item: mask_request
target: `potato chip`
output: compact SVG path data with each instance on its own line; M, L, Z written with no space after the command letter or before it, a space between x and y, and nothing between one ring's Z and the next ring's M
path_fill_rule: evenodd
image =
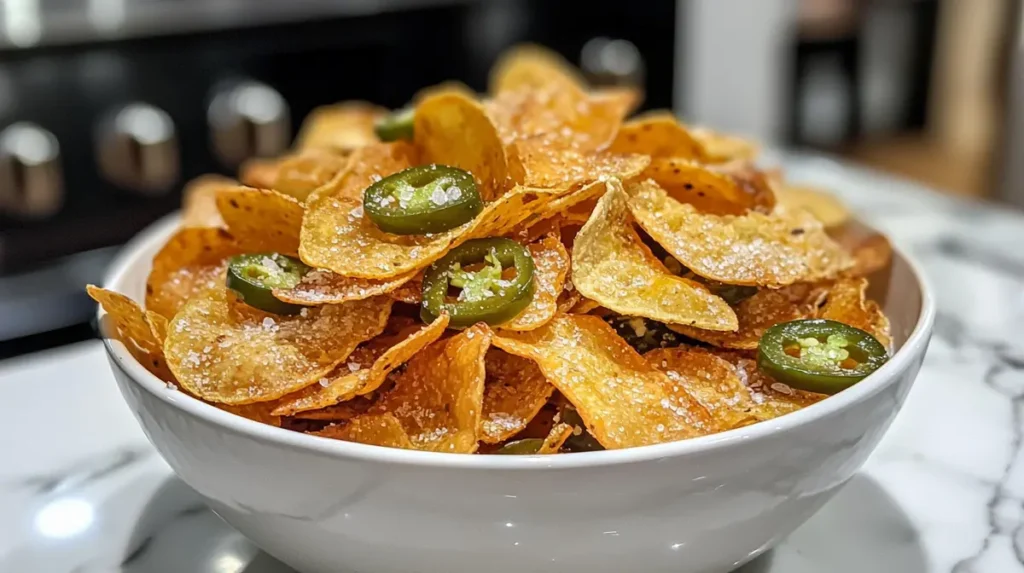
M454 337L436 341L415 355L408 363L404 372L397 377L394 388L383 396L373 412L390 412L397 418L417 449L453 453L473 453L478 448L478 429L481 421L485 376L485 356L491 342L491 333L484 324L468 328Z
M269 159L256 157L245 161L239 169L238 178L243 185L256 188L263 188L267 189L272 188L276 180L280 165L284 158Z
M166 338L168 323L168 319L158 313L151 311L145 311L145 318L150 327L151 333L158 346L162 349L163 344Z
M102 306L106 314L105 320L109 321L110 327L105 329L117 340L122 343L132 356L148 371L164 381L173 381L174 379L166 363L163 350L158 336L161 331L166 331L166 321L160 321L161 316L151 323L137 303L124 295L88 284L87 291L90 297Z
M535 269L534 274L535 291L532 300L523 311L510 321L500 325L504 329L523 331L538 328L553 318L557 311L557 299L564 286L570 263L568 253L558 238L549 235L536 242L529 244L528 249L533 260Z
M303 222L299 253L305 263L318 268L328 269L342 276L375 279L389 279L424 268L441 257L450 249L471 238L500 235L509 231L532 214L542 209L556 194L547 190L518 187L486 206L473 221L451 230L431 235L394 235L383 232L363 213L362 198L338 196L318 201L310 206Z
M324 198L339 197L357 198L361 201L367 187L379 179L401 171L414 165L417 161L417 152L411 144L405 141L373 144L356 150L349 156L346 168L342 170L331 180L310 193L306 200L307 206L312 205Z
M540 329L522 333L503 331L494 334L494 344L507 352L534 360L549 381L576 407L591 433L606 449L621 448L673 441L706 434L715 429L714 423L705 409L663 373L651 366L615 333L614 329L599 317L584 315L560 315Z
M591 299L585 298L581 298L571 309L569 312L576 314L588 314L601 308L600 303Z
M311 306L326 304L338 304L350 301L367 299L376 296L392 293L414 278L415 273L410 273L389 279L381 280L344 277L325 270L312 270L304 275L296 286L288 289L273 289L274 298L290 303Z
M759 154L759 145L755 142L735 136L717 132L704 128L690 129L690 133L703 147L707 157L707 161L713 163L722 163L737 160L753 160Z
M725 430L742 427L758 420L750 413L754 404L749 392L737 375L735 367L728 362L708 352L701 352L678 347L674 348L658 348L644 354L644 358L653 366L666 374L672 382L680 385L706 409L717 423L720 430Z
M338 422L350 420L369 411L377 403L377 393L365 397L361 396L330 406L321 409L298 412L293 416L297 419ZM269 402L276 405L290 398L286 396L279 401Z
M234 405L211 403L210 404L224 411L261 423L279 427L281 424L281 417L271 413L271 410L276 406L276 402L262 402L252 404Z
M303 215L303 207L296 198L270 190L239 186L232 188L223 188L218 191L216 199L217 205L229 231L246 252L275 252L291 256L298 252L299 238Z
M699 212L722 215L742 215L751 210L770 212L775 203L774 194L767 180L753 169L731 173L719 171L713 167L674 157L653 158L640 177L651 179L667 192L670 197L680 202L693 205Z
M828 290L827 299L818 314L818 318L828 319L843 323L865 331L871 334L887 349L891 349L890 323L876 302L866 299L866 293L868 286L868 281L864 278L851 278L837 280Z
M418 305L422 302L422 290L423 272L419 271L410 280L388 294L395 302Z
M204 400L234 405L273 400L317 382L347 358L358 344L379 334L384 328L390 312L391 301L385 297L334 305L307 308L295 316L282 316L265 313L238 301L227 289L213 289L189 300L170 323L164 349L171 370L182 386Z
M272 189L282 194L290 196L300 201L306 201L308 197L322 187L330 183L346 169L349 163L349 157L328 151L312 149L283 158L278 164L273 182L267 188Z
M654 182L646 181L630 187L629 207L636 220L645 231L683 265L700 276L727 284L779 287L801 281L811 282L831 278L852 265L850 257L826 235L820 223L808 214L801 212L785 217L751 212L743 216L719 216L699 213L694 206L674 201Z
M633 153L647 155L654 157L669 157L700 162L706 161L707 157L702 144L691 135L689 131L670 111L648 113L629 121L620 128L616 138L608 150L617 153Z
M588 222L576 236L572 257L572 274L574 287L584 296L616 312L631 316L641 316L668 323L691 325L710 330L733 330L737 328L737 317L725 301L697 282L676 276L669 272L641 241L633 227L627 204L627 197L619 181L613 180L607 184L607 191Z
M574 288L571 290L564 290L559 296L557 306L558 312L563 314L568 313L580 302L581 296L578 291Z
M770 289L760 289L753 295L739 302L734 309L739 327L733 332L719 332L674 324L668 325L671 329L697 340L725 348L752 349L757 348L760 338L768 328L778 323L813 317L817 311L818 305L827 291L804 283L800 283L776 290Z
M785 185L775 191L779 202L789 210L802 209L807 210L827 228L840 226L850 218L850 213L847 207L834 195L813 187Z
M332 425L311 434L317 436L364 444L401 449L416 449L403 428L401 422L392 414L387 412L379 414L367 414L355 418L345 425Z
M516 142L513 146L514 152L524 168L525 179L522 184L533 187L566 191L574 187L609 178L630 179L642 173L651 160L646 156L633 154L623 155L605 152L589 153L556 146L543 137Z
M440 91L427 95L416 106L414 129L414 141L422 154L421 158L424 163L434 163L461 168L473 174L480 184L479 191L484 202L499 198L508 186L508 172L504 148L495 127L481 105L460 91Z
M597 201L605 193L605 181L599 180L580 187L550 202L543 211L537 214L535 220L538 221L553 218L559 218L565 223L582 225L589 217ZM526 221L524 225L531 223L531 221Z
M563 92L586 92L586 83L573 66L555 52L536 45L522 45L508 51L496 62L492 68L488 83L488 90L492 95L504 92L558 91Z
M183 190L181 221L182 227L224 227L225 224L217 208L215 199L217 191L223 187L237 186L237 182L228 178L217 175L204 175L190 181Z
M315 149L350 150L380 142L374 130L375 122L389 113L385 109L367 102L351 101L314 109L304 120L296 138L295 147L300 150Z
M429 344L439 338L447 327L449 320L448 314L443 314L430 324L392 337L379 337L356 349L333 375L284 399L274 411L275 415L293 415L299 412L325 408L361 395L369 394L379 388L391 372Z
M888 267L892 259L892 246L888 238L874 230L855 221L851 221L846 224L829 230L830 236L851 255L854 260L854 266L845 273L850 276L869 276Z
M486 380L483 401L483 411L480 429L480 440L486 443L499 443L511 438L523 430L546 404L554 389L534 362L528 359L513 355L496 348L491 348L485 357Z
M145 303L146 308L167 318L172 318L187 300L198 293L224 284L228 257L242 253L241 249L234 239L226 230L218 228L184 228L175 233L154 257L151 270L147 279Z
M573 434L574 430L572 426L561 422L553 427L536 454L543 455L557 454L567 439Z
M747 405L749 415L750 414L759 421L766 421L796 411L826 398L825 395L802 391L776 381L758 368L754 355L738 351L726 351L715 349L691 348L690 352L709 352L733 365L740 380L748 390L753 405Z

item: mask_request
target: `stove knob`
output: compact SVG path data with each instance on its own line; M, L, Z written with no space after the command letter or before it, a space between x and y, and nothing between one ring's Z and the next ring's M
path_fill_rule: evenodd
M597 37L588 41L581 50L581 67L588 80L595 86L643 86L645 77L645 66L644 61L637 47L631 42L621 39L612 39L604 37Z
M207 110L207 117L211 132L212 145L221 162L228 168L234 168L251 157L269 157L279 155L287 149L291 136L290 116L288 106L281 94L272 88L260 82L247 80L223 85L216 89Z
M19 121L0 132L0 210L21 218L42 218L53 214L60 209L63 199L63 182L60 164L60 150L58 141L51 132L33 123Z
M159 195L171 190L179 177L180 164L178 144L174 123L166 112L152 105L137 102L126 105L112 113L100 124L96 136L97 159L102 173L111 182L120 187L146 195Z

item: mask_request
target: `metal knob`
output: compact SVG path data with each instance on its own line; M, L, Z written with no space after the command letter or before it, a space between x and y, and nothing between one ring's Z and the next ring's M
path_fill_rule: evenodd
M581 50L581 68L588 80L595 86L643 86L645 78L645 64L638 48L631 42L621 39L612 39L605 37L596 37L588 41Z
M56 137L49 131L33 123L20 122L10 125L0 133L0 209L15 216L25 218L42 218L53 214L60 208L63 200L63 180L60 165L60 148Z
M96 146L100 170L109 181L125 189L148 195L162 194L170 190L179 178L180 160L175 126L169 115L159 108L145 103L136 102L127 105L110 114L98 127Z
M286 101L276 90L260 82L248 80L223 84L216 89L208 107L207 114L213 149L225 167L234 168L249 158L277 156L287 149L291 136L290 114Z

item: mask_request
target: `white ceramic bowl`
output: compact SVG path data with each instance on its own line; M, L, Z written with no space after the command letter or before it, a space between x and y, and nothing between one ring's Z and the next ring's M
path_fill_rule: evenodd
M798 412L771 421L702 438L626 450L532 457L455 455L388 449L313 437L260 424L218 410L171 389L139 365L118 342L106 343L116 381L150 440L185 483L195 489L219 515L270 554L302 572L423 573L622 573L627 571L693 573L728 571L766 551L806 520L854 474L874 448L900 408L922 363L933 323L934 305L917 267L897 252L885 304L899 351L880 370L852 388ZM141 300L152 256L174 230L176 219L166 219L133 240L114 265L106 286Z

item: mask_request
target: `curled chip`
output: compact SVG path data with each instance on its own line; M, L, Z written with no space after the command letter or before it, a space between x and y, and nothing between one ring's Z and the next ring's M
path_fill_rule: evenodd
M411 358L405 369L397 378L393 389L383 396L371 413L389 412L397 418L417 449L453 453L473 453L478 448L478 430L481 419L485 378L485 356L491 342L491 333L485 325L476 325L451 338L436 341Z
M752 403L749 407L749 413L759 421L766 421L798 410L824 399L826 395L802 391L776 381L762 372L752 354L748 354L741 351L730 351L715 349L689 348L694 352L709 352L733 365L740 380L748 390Z
M671 157L681 160L704 162L707 158L703 145L691 135L689 131L670 111L649 113L631 120L622 126L609 150L618 153L634 153L648 155L652 157Z
M494 125L482 106L459 90L448 90L430 94L424 97L416 107L414 127L414 142L421 152L422 163L434 163L462 169L471 173L480 181L480 197L485 201L491 201L501 196L507 187L508 172L504 148Z
M826 227L830 228L840 226L850 218L850 213L847 207L834 195L812 187L800 186L783 186L775 191L779 202L788 210L796 210L803 209L808 211Z
M277 415L293 415L300 412L325 408L353 398L358 395L365 395L375 391L382 385L390 373L426 346L439 338L447 327L450 317L443 313L437 320L421 328L414 328L393 336L378 337L357 348L331 376L296 393L283 399L281 404L273 411Z
M351 101L314 109L304 120L298 134L295 145L299 150L324 149L342 151L352 150L379 142L374 130L374 125L376 121L387 114L387 109L365 102Z
M557 303L558 295L563 289L570 264L568 253L558 238L549 235L536 242L529 244L528 249L534 264L534 279L535 289L533 297L528 306L523 311L510 321L501 325L503 329L523 331L538 328L553 318L557 312Z
M207 401L236 405L273 400L317 382L348 357L358 344L379 334L384 328L390 312L391 301L385 297L306 309L295 316L278 316L263 312L239 302L224 288L209 290L190 299L170 323L164 349L170 368L183 388Z
M480 440L486 443L500 443L514 436L525 429L547 402L554 390L535 363L531 360L510 354L496 348L488 350L485 360L486 380L483 401L483 411L480 429Z
M839 244L850 253L854 260L854 266L846 274L853 276L868 276L884 269L888 266L892 258L892 246L890 242L885 236L870 228L855 221L851 221L839 227L830 230L830 235Z
M415 272L388 279L381 280L344 277L325 270L314 270L305 274L296 286L288 289L274 289L273 294L275 298L288 303L312 306L324 304L338 304L350 301L367 299L372 297L395 292L415 277Z
M690 325L709 330L733 330L737 328L737 317L726 302L700 283L672 275L641 241L633 227L627 204L627 197L617 179L607 183L607 191L589 220L576 236L572 256L572 274L574 287L584 296L615 312L631 316L642 316L662 322Z
M424 268L441 257L450 249L471 238L504 234L534 213L542 209L556 194L546 190L517 187L484 207L474 220L452 230L432 235L394 235L383 232L363 213L362 199L340 196L325 198L311 205L303 222L299 254L305 263L318 268L330 270L343 276L376 279L389 279Z
M239 181L244 185L257 188L272 188L276 180L279 167L282 161L288 158L269 159L256 157L245 161L240 167L238 177Z
M392 414L387 412L378 414L366 414L355 418L345 425L332 425L311 434L318 436L363 444L402 449L417 449L403 428L401 422Z
M828 291L827 300L816 317L837 321L865 331L872 335L887 349L892 349L892 344L889 321L875 301L865 299L868 286L868 280L864 278L852 278L837 280Z
M831 278L852 265L850 257L826 235L819 221L802 211L785 217L752 212L741 216L719 216L699 213L695 207L672 200L655 182L645 181L630 187L629 207L636 220L645 231L684 266L703 277L728 284L766 286L776 288L800 281L811 282Z
M304 211L302 205L293 197L270 190L241 187L225 188L218 191L216 199L217 205L230 233L234 236L239 245L247 252L269 251L293 256L298 251L300 230Z
M516 142L513 146L514 152L523 167L525 175L524 185L541 188L568 191L574 187L609 178L630 179L643 172L650 160L647 156L632 154L623 155L606 152L588 153L569 148L560 148L553 145L543 137Z
M818 306L828 291L824 288L818 288L804 283L800 283L776 290L770 289L760 289L753 295L739 302L735 308L735 314L738 321L738 328L733 332L718 332L674 324L670 328L691 338L720 347L742 349L755 349L765 330L778 323L813 317L817 311Z
M300 201L304 201L319 189L330 183L346 169L349 160L346 156L323 150L308 150L282 159L278 164L274 179L270 185L266 187L295 198Z
M577 224L581 225L586 222L596 202L603 194L606 188L604 181L600 180L582 186L552 201L530 221L525 221L524 225L538 227L540 222L547 221L549 226L558 223L559 228L564 224Z
M306 200L306 205L312 205L324 198L337 197L358 198L361 202L365 189L379 179L393 174L412 166L416 161L417 153L410 143L402 141L387 143L378 143L353 151L348 160L347 166L328 182L311 193Z
M524 333L502 332L495 333L494 344L506 351L535 361L548 380L576 407L591 433L606 448L624 448L673 441L707 434L714 430L715 426L707 411L663 373L651 366L615 333L611 326L598 317L583 315L561 315L539 329Z
M111 333L115 339L122 343L133 357L151 373L164 381L169 382L175 380L167 366L159 337L160 331L166 331L166 321L154 314L154 322L150 322L140 306L129 298L119 293L88 285L87 290L90 297L102 306L107 315L103 318L113 323L105 330Z
M537 454L544 455L555 454L559 452L562 446L569 437L573 435L574 430L572 426L564 423L559 423L553 427L537 452Z
M722 431L744 426L757 421L751 413L754 404L749 392L738 376L735 367L728 362L710 353L677 347L656 349L645 354L644 358L653 366L664 372L672 382L681 386L706 409Z
M702 144L707 156L707 161L714 163L721 163L738 160L752 160L759 154L759 145L755 142L735 136L712 131L705 128L697 128L690 131L691 135Z
M684 159L665 157L653 158L640 177L651 179L666 191L671 198L694 206L698 212L722 215L741 215L753 210L770 212L775 203L774 194L767 180L751 167L741 170L734 167L733 172L724 171Z
M176 232L154 257L151 270L147 279L145 305L148 310L171 319L185 302L196 294L224 284L228 257L242 253L241 249L229 232L219 228L183 228Z
M338 422L350 420L367 412L376 404L376 393L365 397L357 397L350 400L321 409L299 412L294 415L294 419ZM270 402L276 405L290 398L286 396L279 401Z
M522 45L506 52L492 68L488 83L488 89L491 94L498 94L504 92L537 91L583 92L586 90L586 83L575 69L563 58L553 51L534 45Z
M203 175L187 183L183 190L181 221L182 227L224 227L225 224L216 205L216 194L220 188L237 186L237 182L218 175Z

